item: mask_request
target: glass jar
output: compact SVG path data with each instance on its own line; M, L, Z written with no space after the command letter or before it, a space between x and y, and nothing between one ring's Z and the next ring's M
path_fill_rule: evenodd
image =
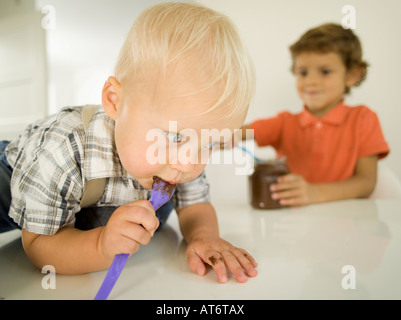
M290 172L286 165L286 161L285 157L280 159L267 161L259 163L255 163L255 169L253 173L249 178L250 193L251 199L251 204L253 208L260 209L268 209L281 208L279 201L271 198L270 185L276 183L278 177L286 174L291 173Z

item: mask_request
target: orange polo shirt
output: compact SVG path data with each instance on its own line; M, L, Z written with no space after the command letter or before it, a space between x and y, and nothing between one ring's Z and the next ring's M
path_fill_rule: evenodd
M303 112L296 114L292 114L288 112L283 112L274 117L254 121L249 125L254 131L254 136L258 146L271 146L275 148L278 156L287 156L287 165L291 172L303 176L308 182L319 183L341 181L353 176L357 160L361 157L378 154L379 159L386 157L390 150L384 138L377 115L371 110L365 106L350 107L340 103L321 119L317 118L304 108Z

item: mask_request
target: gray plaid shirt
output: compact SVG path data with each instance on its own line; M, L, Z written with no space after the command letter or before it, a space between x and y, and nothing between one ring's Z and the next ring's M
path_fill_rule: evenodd
M52 235L56 233L60 228L75 225L75 214L81 210L80 201L85 185L85 179L107 178L107 184L103 195L96 206L119 206L135 200L150 198L150 190L144 189L122 166L115 147L114 138L114 121L107 116L101 107L92 119L85 134L81 117L82 107L68 107L63 109L58 113L29 125L21 135L10 143L6 150L7 160L13 168L11 183L12 200L9 215L23 228L34 233ZM197 178L184 184L178 185L172 200L176 208L183 208L189 205L201 202L209 202L209 187L204 173Z

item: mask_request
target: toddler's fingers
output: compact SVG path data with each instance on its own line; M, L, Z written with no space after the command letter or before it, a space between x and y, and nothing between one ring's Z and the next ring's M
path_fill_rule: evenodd
M201 276L205 275L206 271L205 265L204 264L202 260L194 251L190 251L189 253L188 251L186 257L189 268L195 273Z
M140 246L141 245L137 242L131 239L124 237L122 238L121 238L118 244L118 247L115 247L116 251L115 254L132 254L139 250Z
M235 255L242 259L244 258L246 259L245 264L248 265L248 261L254 269L255 268L256 268L258 264L251 254L250 254L245 250L241 248L237 248L240 254L239 255Z
M148 210L149 211L155 215L155 211L153 207L150 202L151 201L145 200L138 200L131 202L124 205L124 206L131 207L141 207Z
M129 222L141 225L149 232L155 231L159 225L159 221L155 215L155 211L148 201L143 200L139 200L126 205L125 207L124 218Z
M217 276L219 282L223 283L227 282L227 275L226 266L222 257L218 252L213 250L209 250L204 256L200 257L194 250L191 250L186 253L187 262L191 270L197 274L203 276L206 272L205 263L209 264L214 270Z
M226 263L227 267L232 273L237 280L238 282L242 283L246 282L248 278L245 273L243 267L240 263L237 257L231 252L228 251L223 253L224 261Z
M151 240L152 234L148 231L141 225L127 221L120 225L120 232L125 238L130 239L130 240L139 244L144 245L148 244Z
M206 263L208 263L214 270L220 283L226 283L228 279L227 276L226 264L222 256L219 252L215 251L209 251L209 253L205 256L207 256Z

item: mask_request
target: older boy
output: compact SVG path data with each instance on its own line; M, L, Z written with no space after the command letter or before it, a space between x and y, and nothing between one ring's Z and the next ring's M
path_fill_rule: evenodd
M283 112L271 118L257 120L243 127L243 132L250 128L254 130L254 137L259 146L271 145L276 149L278 156L286 156L291 174L280 177L277 184L271 186L273 199L278 199L282 205L302 205L311 203L369 196L374 189L376 182L377 161L389 154L389 148L383 136L377 115L365 106L348 107L344 102L344 97L352 87L360 84L366 77L367 63L362 60L362 48L358 38L351 29L346 30L336 24L324 24L308 31L295 43L290 47L293 60L293 71L296 77L296 86L299 95L304 104L304 110L296 114Z
M208 187L203 171L206 164L198 161L199 155L218 141L203 142L193 139L188 140L183 133L186 128L191 128L201 137L201 129L239 128L244 120L253 91L254 82L251 63L233 25L226 17L199 5L182 3L161 3L146 10L137 18L127 37L116 65L115 74L106 81L102 93L102 108L96 112L85 131L81 119L82 108L64 108L58 114L30 125L21 136L9 144L6 150L6 158L12 170L11 188L12 196L9 215L22 229L22 239L25 251L32 262L39 267L50 263L60 273L78 274L108 268L116 254L123 253L131 254L150 241L159 224L154 211L148 200L154 175L178 185L173 201L177 209L181 231L188 245L186 255L189 268L201 276L206 273L205 263L212 266L221 282L227 282L227 267L239 282L245 282L248 276L256 276L256 262L245 250L237 248L220 238L215 211L209 202ZM89 180L107 178L105 192L95 206L98 210L111 207L113 211L105 225L87 230L80 230L77 225L79 215L86 213L80 206L84 188ZM148 151L153 141L148 141L147 134L150 130L159 130L161 138L168 151L165 162L150 162ZM191 143L192 161L185 162L177 156L179 149ZM177 131L170 131L169 121L177 122Z

